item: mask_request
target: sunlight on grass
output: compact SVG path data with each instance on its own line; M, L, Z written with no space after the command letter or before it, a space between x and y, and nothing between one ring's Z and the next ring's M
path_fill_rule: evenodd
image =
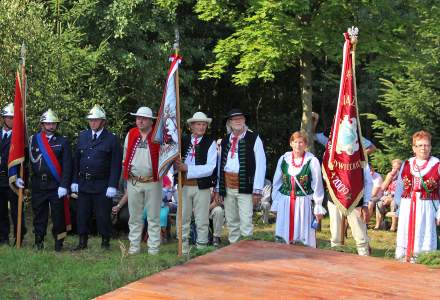
M126 236L111 241L111 251L103 251L100 247L101 239L94 237L90 238L88 249L80 252L71 252L70 249L74 248L78 241L76 236L67 236L64 249L61 253L54 253L53 248L53 242L52 238L46 238L44 251L37 252L32 249L33 241L29 233L25 240L23 248L19 250L4 246L0 248L0 276L2 280L0 286L0 299L89 299L110 291L134 281L173 266L184 263L190 259L217 250L213 246L200 250L192 246L190 256L177 258L177 241L162 245L160 255L152 256L147 254L146 244L142 243L142 254L132 256L128 255L127 250L129 243ZM384 231L375 231L369 230L373 256L393 259L395 248L395 233ZM253 239L274 242L274 224L263 224L256 222ZM318 249L331 249L330 245L329 218L324 218L321 230L317 234ZM440 267L440 251L420 255L417 262L433 267ZM349 253L356 253L356 246L349 230L345 245L331 250ZM223 233L222 246L227 246L227 233L226 228Z

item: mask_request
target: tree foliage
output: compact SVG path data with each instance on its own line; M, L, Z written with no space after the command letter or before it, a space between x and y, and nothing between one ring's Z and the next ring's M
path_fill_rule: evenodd
M300 128L304 108L311 110L302 99L305 88L310 92L314 110L320 113L322 122L319 126L324 130L331 125L337 99L342 56L343 32L353 24L361 29L356 54L356 65L359 111L375 120L362 118L363 132L384 150L375 155L373 163L384 168L388 158L410 156L409 134L421 128L437 133L439 78L439 10L437 1L363 1L310 0L306 1L164 0L9 0L0 2L0 106L12 101L14 76L18 63L20 46L24 41L28 48L27 66L28 76L28 121L30 132L37 130L39 115L51 107L62 117L61 131L74 139L76 133L86 127L84 116L96 102L105 107L111 129L123 136L133 121L129 114L142 104L158 110L168 67L168 57L172 52L175 28L179 28L183 63L180 69L182 123L198 109L213 117L211 132L219 138L224 132L223 117L230 108L239 107L251 113L250 126L261 134L267 151L270 171L279 154L288 149L288 136ZM304 74L300 63L306 56L310 82L302 82ZM438 138L434 137L434 155L438 150Z
M440 139L437 134L440 130L440 125L438 121L440 117L440 80L438 76L440 72L439 61L440 53L439 46L440 22L438 17L440 13L440 6L422 2L414 7L418 17L412 36L405 46L405 55L400 64L402 72L390 74L390 80L383 80L383 93L380 102L386 110L388 117L374 120L374 126L383 148L383 152L374 155L378 164L387 164L390 159L397 158L405 159L412 155L411 143L412 145L411 135L415 132L423 129L428 131L433 135L432 146L432 153L437 156L440 151Z

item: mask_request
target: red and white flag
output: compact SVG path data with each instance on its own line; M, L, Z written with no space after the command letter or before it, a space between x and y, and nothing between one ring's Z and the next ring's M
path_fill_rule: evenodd
M163 177L168 171L176 157L178 157L180 149L178 134L178 125L180 121L178 118L177 109L178 101L178 79L177 81L178 68L181 61L181 57L177 55L170 56L171 64L169 69L166 83L156 125L153 134L153 139L155 143L159 143L160 145L158 168L159 177Z
M343 51L343 63L340 86L337 108L329 138L323 158L323 176L326 182L331 197L334 203L344 215L347 215L357 206L363 195L364 187L364 181L363 168L366 163L366 159L361 141L362 135L358 115L356 88L355 70L353 64L353 47L352 40L357 41L357 28L353 28L344 34L345 40Z

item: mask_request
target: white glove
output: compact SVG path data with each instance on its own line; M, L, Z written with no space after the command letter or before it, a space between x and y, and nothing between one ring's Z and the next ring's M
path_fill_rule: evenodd
M61 198L62 198L67 195L67 189L62 187L59 187L58 190L58 197Z
M116 195L116 188L112 187L108 187L106 193L106 197L111 198L115 197Z
M71 186L71 191L74 193L78 193L78 184L76 183L72 183Z
M24 188L25 186L24 187L24 183L23 179L19 178L17 178L15 182L15 186L18 188Z

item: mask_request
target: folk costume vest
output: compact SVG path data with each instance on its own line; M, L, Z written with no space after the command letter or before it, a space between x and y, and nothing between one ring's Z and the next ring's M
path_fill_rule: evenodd
M440 176L438 172L440 162L437 162L422 178L423 184L419 175L412 175L411 168L409 160L406 160L403 168L401 176L404 187L402 197L407 198L411 198L412 194L412 191L416 192L420 192L420 200L439 200L439 190ZM415 186L415 181L421 182Z
M296 176L297 180L301 185L308 196L314 193L311 187L311 181L312 177L310 163L311 165L311 160L308 160L304 165L301 170ZM292 190L292 176L288 173L289 165L284 158L281 164L282 175L283 173L283 182L280 188L279 187L279 192L284 195L289 196ZM305 196L300 187L295 182L295 196Z
M126 153L125 159L123 163L123 175L124 179L128 179L130 174L131 164L137 147L141 139L141 136L138 128L136 127L130 130L128 134L127 152ZM158 164L160 144L153 143L152 138L152 129L147 136L147 141L150 152L151 159L152 163L153 177L154 181L159 181L158 174Z
M256 140L258 136L257 134L253 132L248 130L243 138L239 140L238 145L238 155L240 167L239 168L239 193L248 194L252 194L253 190L253 185L256 165L255 160L254 148ZM231 134L229 134L222 140L221 147L220 176L219 181L219 192L221 196L226 196L225 177L224 167L225 167L228 158L228 154L231 147L230 138Z
M202 165L206 164L207 160L208 152L210 147L215 140L211 137L207 136L203 136L202 141L195 146L195 165ZM216 177L216 169L211 176L201 178L197 178L197 184L199 189L207 189L212 187L215 185ZM183 136L182 139L182 146L181 150L182 156L182 161L185 161L192 147L191 136Z

